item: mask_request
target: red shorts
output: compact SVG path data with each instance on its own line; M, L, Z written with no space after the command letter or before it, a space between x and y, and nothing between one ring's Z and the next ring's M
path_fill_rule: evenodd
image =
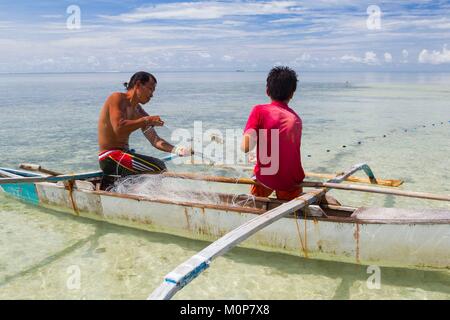
M99 154L99 163L103 172L108 175L117 175L124 176L136 174L141 174L148 173L146 174L160 173L166 170L165 163L159 159L144 155L138 154L133 151L125 150L107 150L109 151L104 151Z
M289 201L294 199L298 197L303 193L303 189L302 188L298 188L291 191L285 191L275 190L277 198L277 199L282 200L287 200ZM258 197L267 197L271 195L274 190L262 185L258 184L259 185L253 185L251 188L251 194Z

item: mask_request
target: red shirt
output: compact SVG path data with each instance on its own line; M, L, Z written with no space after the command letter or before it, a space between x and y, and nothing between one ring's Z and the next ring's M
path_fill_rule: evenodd
M272 103L263 105L257 105L252 109L243 134L248 134L257 133L257 163L254 170L257 180L267 187L274 190L291 191L296 188L294 187L303 181L305 174L301 162L301 155L300 151L302 128L302 120L287 104L277 101L272 101Z

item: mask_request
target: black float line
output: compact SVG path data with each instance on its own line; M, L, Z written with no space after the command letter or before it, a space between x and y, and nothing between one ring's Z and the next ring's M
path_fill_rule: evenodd
M403 129L403 132L408 132L408 130L414 130L420 128L418 127L412 127L414 128L407 129ZM358 141L357 144L357 145L361 145L362 143L362 141ZM326 149L327 154L328 153L332 151L330 149ZM392 130L391 129L391 133L397 132L396 131L396 129ZM347 148L347 145L343 145L340 147L344 148ZM313 156L310 154L308 154L307 157L310 158ZM385 134L381 137L385 138L388 136ZM425 126L427 125L422 125L423 128L427 127ZM445 123L444 122L440 122L441 125ZM432 126L435 126L435 123L433 123ZM447 122L450 123L450 120ZM375 139L376 137L372 138Z

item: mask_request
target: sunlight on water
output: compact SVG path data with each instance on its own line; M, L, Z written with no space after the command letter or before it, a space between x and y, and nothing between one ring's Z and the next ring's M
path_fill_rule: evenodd
M332 173L345 170L356 163L367 162L379 178L405 180L400 189L449 194L450 119L448 109L450 75L337 74L330 77L319 74L303 74L300 89L291 105L303 119L302 161L306 171ZM0 195L0 299L7 299L144 299L160 284L165 274L209 243L167 235L134 230L75 217L47 209L36 208ZM66 172L98 169L96 131L98 112L106 96L113 90L121 90L121 83L129 78L128 74L88 74L84 75L8 75L8 81L0 81L0 111L3 119L0 129L1 166L14 167L23 162L38 163L50 169ZM350 264L309 260L287 255L237 248L215 261L210 269L174 297L182 299L450 299L450 271L429 271L389 268L381 268L381 289L369 289L367 267ZM186 75L165 73L158 76L158 87L154 100L146 108L150 114L159 114L169 126L158 130L162 137L170 138L170 129L181 127L191 129L194 121L202 120L205 128L243 128L252 105L265 102L264 89L265 73L235 73ZM191 188L204 195L195 200L214 202L218 199L206 197L207 192L249 193L249 186L243 186L183 181L183 191L170 179L164 179L167 183L165 188L153 181L140 183L136 193L170 197L175 187L179 199L191 200ZM446 203L380 195L331 191L345 205L414 208L450 208ZM197 167L169 164L169 170L199 172L211 175L249 177L248 173L241 170L226 170L211 166ZM160 156L143 137L136 133L131 140L132 146L144 154ZM73 284L75 269L80 272L79 286ZM23 95L19 102L13 94L19 86Z

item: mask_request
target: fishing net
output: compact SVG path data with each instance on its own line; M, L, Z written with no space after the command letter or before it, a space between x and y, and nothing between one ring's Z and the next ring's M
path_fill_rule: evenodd
M212 182L166 177L162 175L154 175L144 174L142 175L136 175L128 176L118 179L114 183L107 191L116 193L143 196L153 200L163 200L179 202L199 203L203 204L226 205L240 207L256 207L255 199L252 195L244 194L240 192L226 192L230 195L227 197L220 197L217 190L224 190L225 185Z
M191 202L207 204L220 204L221 202L220 197L214 193L210 185L203 181L196 181L164 177L161 175L136 175L124 177L119 179L110 187L108 191L125 194L144 196L155 200L159 199L164 200L182 202Z

